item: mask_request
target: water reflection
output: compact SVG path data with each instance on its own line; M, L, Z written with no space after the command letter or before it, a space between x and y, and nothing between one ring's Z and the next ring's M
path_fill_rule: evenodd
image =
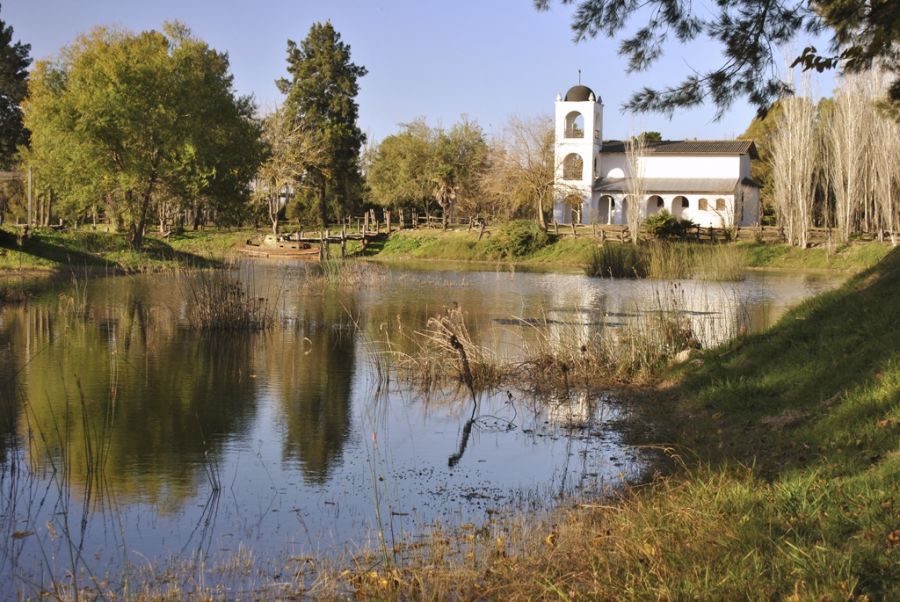
M369 353L371 342L390 340L396 350L414 350L409 334L456 302L464 310L473 340L504 359L512 359L540 336L569 344L658 311L678 311L710 342L743 326L753 330L771 323L787 306L836 282L756 275L734 285L691 283L671 283L600 281L575 275L388 271L351 289L305 287L306 267L248 265L234 273L255 290L278 299L279 319L269 333L203 337L185 328L186 308L179 278L155 275L65 283L24 305L0 307L0 461L17 454L41 484L28 490L60 494L41 508L42 516L22 519L17 508L0 506L12 529L37 533L15 543L29 552L39 573L51 536L42 525L59 524L54 503L92 491L114 499L115 528L87 529L85 557L103 568L127 537L135 553L124 560L142 562L198 546L206 550L233 550L243 542L262 553L279 554L288 544L314 552L317 544L361 543L373 524L373 508L382 508L399 529L416 530L437 519L455 522L476 521L509 501L549 500L562 493L619 483L640 466L611 426L618 408L604 395L584 395L573 382L571 396L546 402L516 388L482 393L474 407L468 391L437 390L429 397L397 384L382 388ZM0 505L14 498L0 473ZM90 506L90 495L70 504Z
M333 291L318 302L295 308L294 329L281 331L267 342L264 363L274 382L281 405L281 419L284 425L283 456L285 460L298 462L308 482L320 484L327 480L331 466L340 460L343 447L351 428L351 393L356 360L356 333L348 322L353 309Z
M224 441L241 436L254 416L256 401L252 370L254 338L203 336L184 330L164 308L147 304L140 295L145 282L127 281L122 303L106 303L106 285L92 288L84 301L75 304L61 294L59 304L32 305L6 314L13 324L13 345L31 350L21 381L27 404L22 410L20 436L31 435L30 460L33 470L65 469L67 478L73 485L86 486L99 465L103 465L106 482L123 500L176 501L194 494L198 478L206 474L205 465L218 460Z

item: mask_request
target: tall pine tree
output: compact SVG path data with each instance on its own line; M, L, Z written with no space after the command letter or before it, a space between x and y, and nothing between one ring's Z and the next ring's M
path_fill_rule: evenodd
M27 143L28 133L22 123L22 113L20 105L27 93L28 67L32 61L29 57L30 45L19 42L13 43L13 28L0 19L0 168L8 168L18 145Z
M330 22L313 24L304 40L298 45L289 39L287 50L289 79L283 78L277 82L280 91L287 96L283 105L287 115L296 124L320 133L325 161L317 165L309 165L304 171L314 192L312 202L317 205L319 219L323 227L327 226L330 217L346 214L361 197L360 151L366 137L357 125L358 107L355 99L359 90L358 79L367 73L365 67L354 64L350 57L350 46L344 43Z

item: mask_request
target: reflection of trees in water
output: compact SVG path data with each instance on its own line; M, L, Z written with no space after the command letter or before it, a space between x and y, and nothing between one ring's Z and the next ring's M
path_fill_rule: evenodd
M125 294L123 303L89 305L86 320L67 314L68 309L32 304L16 325L17 338L30 337L31 348L38 349L21 377L28 405L19 420L21 429L28 425L35 433L30 456L33 468L47 467L65 459L71 483L82 486L101 462L105 483L118 493L158 501L161 497L176 501L192 494L202 464L217 455L223 441L246 428L255 410L255 387L251 376L252 336L204 337L179 329L172 316L155 303L145 301L141 290L138 295ZM118 285L129 286L127 279Z
M18 376L20 365L13 335L15 332L16 316L24 310L20 307L8 308L0 308L0 465L5 465L10 451L15 447L19 411Z
M327 480L330 467L340 458L351 427L351 405L352 381L355 364L355 336L352 329L340 327L348 324L349 318L338 294L328 293L320 304L316 301L301 309L295 331L278 333L282 340L266 347L266 362L270 372L279 384L283 416L286 432L283 442L283 456L298 461L307 480L316 483L323 483Z

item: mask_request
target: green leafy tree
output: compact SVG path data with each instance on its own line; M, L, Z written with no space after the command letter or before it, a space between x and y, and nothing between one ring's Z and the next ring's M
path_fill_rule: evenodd
M391 207L420 207L427 212L428 206L432 199L433 185L431 174L433 161L432 136L431 130L424 120L418 120L403 125L401 132L387 137L367 154L366 162L367 166L366 178L372 200L378 204Z
M258 126L252 117L253 105L249 99L235 97L227 56L192 38L185 26L170 24L164 33L152 31L135 33L98 28L64 49L58 62L41 61L36 65L25 106L25 124L33 133L31 163L71 210L82 211L90 204L102 202L127 234L132 247L140 249L152 211L175 198L180 203L210 202L218 211L245 206L251 177L259 160Z
M360 171L360 151L366 137L357 125L358 109L356 98L359 90L358 79L366 74L367 70L351 61L349 45L341 41L341 36L329 22L313 24L304 40L299 45L290 39L287 47L288 73L291 79L283 78L277 82L280 91L285 95L284 108L290 121L300 123L318 133L326 159L321 165L309 165L304 174L315 192L306 199L317 206L320 222L323 227L328 226L330 216L342 215L352 209L362 194L362 177Z
M771 157L772 140L782 113L781 101L776 101L767 110L764 115L758 116L752 120L746 131L737 138L741 140L752 140L757 148L759 159L751 159L751 176L760 186L760 199L766 215L774 215L773 192Z
M432 176L434 196L442 210L442 226L446 228L448 218L452 217L457 207L471 211L480 191L481 178L487 167L488 147L479 124L464 118L449 130L437 130L435 136L433 171Z
M828 28L832 31L830 54L821 56L813 46L807 47L795 63L820 70L837 67L848 72L864 71L876 64L895 74L890 96L895 108L900 102L900 5L894 0L750 0L720 1L712 8L682 0L561 0L563 4L576 4L572 28L578 41L600 35L619 39L619 54L626 58L630 72L647 70L663 53L663 45L671 39L685 45L699 38L709 38L722 46L723 64L705 73L693 73L676 85L661 89L646 87L634 93L624 107L635 112L657 111L670 115L678 108L696 106L710 100L716 107L719 118L738 97L745 97L763 111L777 98L791 90L778 76L776 51L800 35ZM551 0L533 0L538 9L548 9Z
M0 168L6 169L11 165L18 145L26 144L28 140L28 133L23 124L21 104L27 93L28 67L32 61L29 57L30 45L19 42L13 42L13 28L0 19Z
M432 201L440 207L444 228L457 208L471 212L477 204L482 177L487 167L488 147L482 130L478 124L465 118L448 130L429 127L423 119L403 125L403 131L387 138L369 154L367 180L375 203L392 206L422 205L427 215Z
M0 19L0 168L7 169L12 165L17 145L28 143L28 131L22 123L22 103L28 90L28 65L32 64L28 54L31 50L31 45L13 41L13 28Z

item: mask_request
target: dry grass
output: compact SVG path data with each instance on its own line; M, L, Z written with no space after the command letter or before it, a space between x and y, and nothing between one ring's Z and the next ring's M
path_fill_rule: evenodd
M267 298L255 295L246 289L242 282L225 271L214 270L191 273L180 276L182 285L183 297L187 305L187 320L192 329L209 332L224 331L259 331L271 327L274 321L274 303L270 304Z

